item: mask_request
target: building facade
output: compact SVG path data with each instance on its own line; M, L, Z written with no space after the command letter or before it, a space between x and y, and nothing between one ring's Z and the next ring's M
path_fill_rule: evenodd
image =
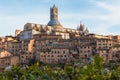
M42 62L49 64L55 64L72 62L77 61L81 59L91 58L96 54L103 58L104 58L105 61L115 60L119 61L120 59L120 54L119 56L120 50L120 36L118 35L106 35L108 36L95 34L90 34L88 29L86 28L84 24L80 23L80 25L78 25L76 29L65 28L60 22L58 16L58 9L54 4L54 6L50 8L50 20L46 25L40 24L30 23L26 23L23 28L23 30L16 30L15 32L15 36L11 36L1 37L0 40L0 64L4 66L15 65L25 66L29 64L31 60L35 59Z

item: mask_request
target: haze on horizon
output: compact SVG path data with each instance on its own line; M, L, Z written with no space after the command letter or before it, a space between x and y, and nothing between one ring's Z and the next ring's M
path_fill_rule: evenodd
M90 33L93 33L105 35L112 34L116 35L120 35L120 13L120 0L75 0L77 1L73 0L2 0L0 3L0 36L13 35L14 35L15 30L18 29L22 30L24 26L27 22L39 24L47 24L49 20L50 12L50 7L54 5L58 6L59 18L60 23L65 27L67 28L71 28L75 29L78 27L76 26L80 24L80 21L89 29Z

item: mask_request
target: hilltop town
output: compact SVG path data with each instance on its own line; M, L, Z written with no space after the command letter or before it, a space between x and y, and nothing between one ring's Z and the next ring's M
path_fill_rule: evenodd
M120 61L119 59L120 45L120 36L118 35L102 35L90 33L87 27L85 27L85 25L81 23L77 26L76 25L76 29L65 28L59 21L58 16L58 9L54 4L53 7L50 8L50 21L45 25L33 23L26 23L23 28L25 29L21 30L16 30L15 32L15 36L10 36L0 37L0 70L4 70L5 68L13 65L17 65L23 67L27 66L28 65L32 62L35 61L39 61L46 64L62 64L74 62L81 60L82 60L83 63L87 61L86 60L90 61L92 57L96 54L103 58L105 62L114 61Z

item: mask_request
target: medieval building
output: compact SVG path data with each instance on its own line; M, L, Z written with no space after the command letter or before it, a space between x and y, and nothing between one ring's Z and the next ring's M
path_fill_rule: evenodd
M20 41L25 39L29 39L33 38L33 35L37 34L41 34L56 35L61 35L62 37L62 39L69 39L75 37L79 37L79 36L88 34L89 32L87 28L85 28L84 24L79 24L81 25L77 26L77 29L64 28L61 24L58 19L58 9L54 4L54 6L50 8L50 20L47 25L36 24L32 23L26 23L24 26L24 30L20 32L19 39L20 37Z

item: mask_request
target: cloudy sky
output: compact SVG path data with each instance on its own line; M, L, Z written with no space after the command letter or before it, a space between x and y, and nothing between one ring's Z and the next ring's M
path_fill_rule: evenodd
M93 33L105 35L112 34L116 35L116 34L120 35L120 0L1 0L0 3L0 36L10 35L14 35L15 29L19 29L22 30L25 23L29 22L32 23L43 24L47 24L49 20L49 8L55 4L59 9L59 20L63 26L67 28L71 28L76 29L77 25L81 24L80 23L80 21L89 29L90 33Z

